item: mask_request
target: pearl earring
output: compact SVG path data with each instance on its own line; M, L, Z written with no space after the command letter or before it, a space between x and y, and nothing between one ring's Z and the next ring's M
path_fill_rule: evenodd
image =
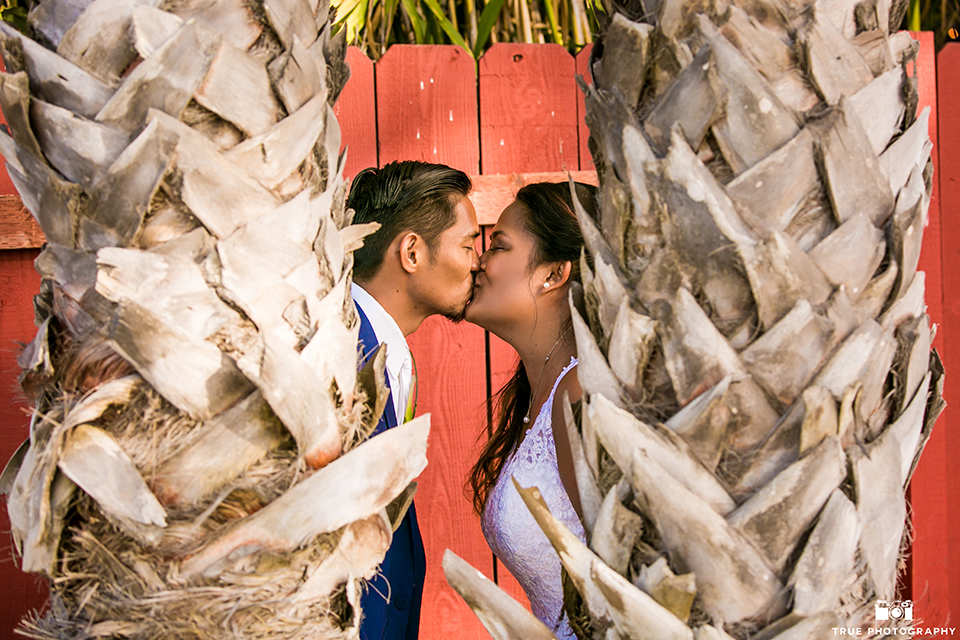
M546 283L546 281L543 285L544 289L549 288L549 283Z

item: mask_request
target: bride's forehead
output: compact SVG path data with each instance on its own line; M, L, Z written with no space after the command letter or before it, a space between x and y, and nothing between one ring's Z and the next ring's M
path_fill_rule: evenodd
M522 202L515 201L507 206L500 215L496 224L492 235L500 233L500 234L513 235L519 230L525 231L524 222L525 218L528 214L526 206Z

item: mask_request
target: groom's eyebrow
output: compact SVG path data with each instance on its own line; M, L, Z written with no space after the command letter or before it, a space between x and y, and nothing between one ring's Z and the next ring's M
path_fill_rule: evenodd
M480 235L480 232L477 230L467 234L463 237L466 239L468 238L472 240L476 240Z

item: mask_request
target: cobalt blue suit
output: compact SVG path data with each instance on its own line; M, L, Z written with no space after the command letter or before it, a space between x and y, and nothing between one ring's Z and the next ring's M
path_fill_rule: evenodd
M392 545L387 552L378 575L369 583L367 592L360 598L364 616L361 622L360 635L361 640L417 640L426 561L422 540L417 522L415 508L412 503L393 536ZM359 335L362 365L373 355L380 343L371 324L359 306L355 304L361 321ZM374 432L374 436L397 425L397 420L394 401L391 393L382 416ZM385 381L389 389L389 377Z

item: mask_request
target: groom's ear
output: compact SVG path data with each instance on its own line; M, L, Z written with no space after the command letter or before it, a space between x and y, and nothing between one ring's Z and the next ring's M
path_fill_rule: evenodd
M426 244L423 238L414 232L408 231L401 236L399 248L399 254L401 266L403 270L409 273L414 273L426 258Z

